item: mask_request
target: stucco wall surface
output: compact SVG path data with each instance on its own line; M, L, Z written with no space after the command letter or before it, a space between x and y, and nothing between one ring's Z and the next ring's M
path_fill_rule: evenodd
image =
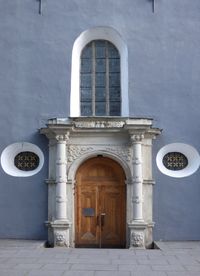
M47 188L43 180L47 177L48 155L48 141L38 133L38 129L44 126L48 118L69 116L69 107L71 71L71 57L74 40L85 30L99 26L112 27L120 33L128 48L129 80L129 94L130 116L143 117L150 117L154 119L154 125L163 129L163 133L154 143L153 161L156 184L154 188L154 219L156 224L154 235L155 239L172 240L191 240L200 239L200 186L199 182L200 170L190 177L178 179L169 177L161 174L156 166L155 160L156 154L160 148L169 143L180 142L190 144L200 151L199 139L200 135L199 107L200 97L199 89L200 85L200 4L199 0L166 0L156 1L155 12L152 12L151 0L42 0L42 15L39 14L39 2L32 0L23 1L19 0L0 0L0 7L0 151L10 144L23 141L34 143L41 148L45 156L45 164L42 170L35 176L24 178L18 178L7 175L0 167L0 238L46 238L47 232L44 226L44 222L47 218Z

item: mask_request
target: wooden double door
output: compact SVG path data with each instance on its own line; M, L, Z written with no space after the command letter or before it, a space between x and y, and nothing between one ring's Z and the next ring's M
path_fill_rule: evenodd
M80 247L121 248L125 247L126 241L126 196L125 175L123 170L119 164L110 158L102 157L96 157L88 160L82 165L80 167L76 175L75 200L75 246Z

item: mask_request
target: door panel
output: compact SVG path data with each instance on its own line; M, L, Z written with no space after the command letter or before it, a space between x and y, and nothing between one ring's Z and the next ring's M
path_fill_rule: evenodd
M76 176L75 207L76 224L75 233L75 243L76 247L125 247L125 208L126 204L125 195L126 194L125 187L125 177L124 172L118 163L108 158L100 157L93 158L85 162L79 169Z
M125 187L123 186L117 186L115 182L113 185L110 185L102 187L101 196L100 196L102 203L103 201L101 212L105 213L104 224L104 226L102 230L102 237L101 243L102 241L102 247L105 247L110 245L112 246L119 245L123 246L124 245L120 242L125 238L123 237L125 230L124 232L125 220L125 209L123 205L123 200L124 202L123 196L125 193Z
M96 186L91 184L92 185L81 185L77 191L77 220L78 226L77 224L77 229L79 229L79 233L76 238L78 244L82 245L87 244L94 244L98 245L98 239L99 241L98 233L96 225L97 210L97 206L98 190ZM91 212L87 212L89 208L93 209L93 213Z

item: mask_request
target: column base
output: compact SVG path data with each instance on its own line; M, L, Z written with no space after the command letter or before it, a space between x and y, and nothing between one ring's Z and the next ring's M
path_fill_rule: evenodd
M57 220L50 222L46 222L46 226L48 227L49 236L48 241L51 247L70 247L69 230L71 226L71 222L70 224L69 221L63 220Z
M148 225L143 221L132 221L129 225L128 223L129 233L130 245L130 249L132 248L145 249L145 231Z

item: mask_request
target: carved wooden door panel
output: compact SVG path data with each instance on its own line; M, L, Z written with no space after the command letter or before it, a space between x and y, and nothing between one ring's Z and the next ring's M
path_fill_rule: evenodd
M79 169L76 176L75 208L75 219L76 223L75 230L75 243L76 247L125 247L125 210L126 206L125 193L125 176L123 171L119 164L109 158L101 157L96 157L85 162Z

